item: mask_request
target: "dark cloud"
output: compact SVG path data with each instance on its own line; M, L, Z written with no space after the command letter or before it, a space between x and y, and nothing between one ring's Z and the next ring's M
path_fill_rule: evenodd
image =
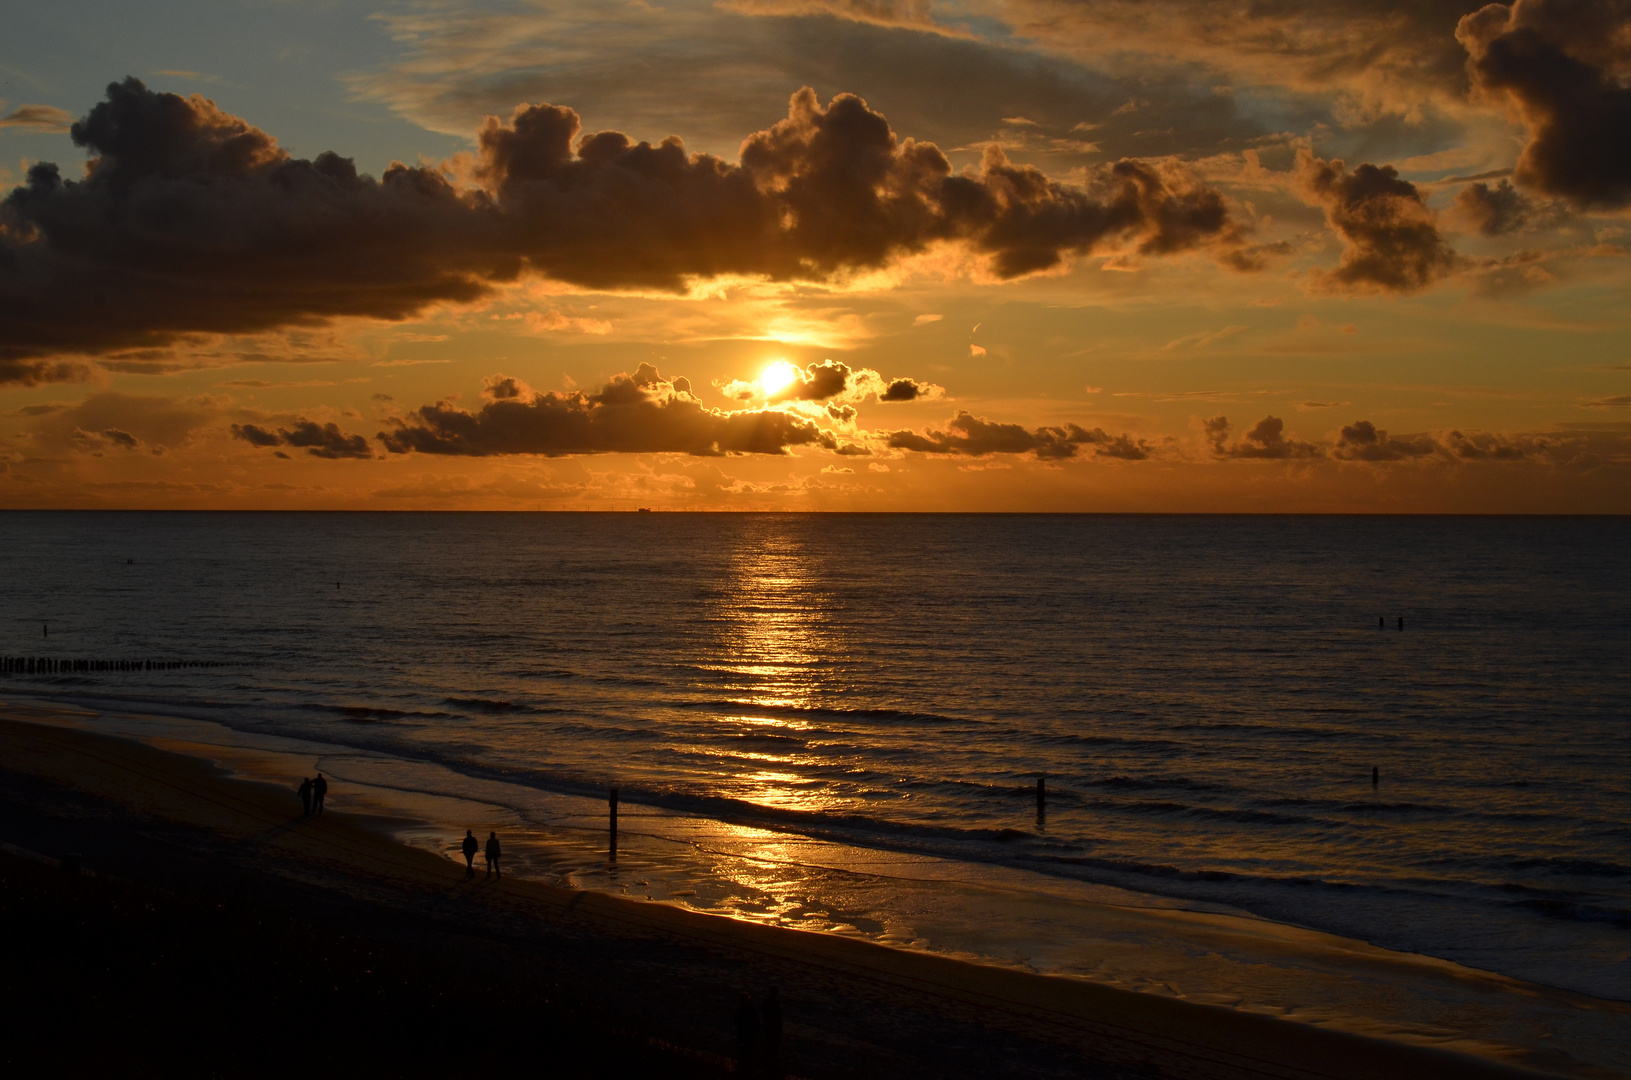
M1631 89L1625 81L1631 72L1631 7L1621 0L1518 0L1511 4L1490 4L1461 19L1455 34L1468 53L1468 67L1478 88L1487 96L1507 103L1523 118L1530 138L1519 158L1514 175L1518 183L1582 207L1620 208L1631 202Z
M1126 435L1110 436L1101 429L1086 430L1075 424L1028 429L1018 424L996 423L961 410L948 424L948 430L930 430L921 434L906 429L890 433L887 438L888 448L924 453L980 457L996 454L1033 454L1041 460L1062 460L1075 457L1082 446L1092 446L1096 456L1142 461L1149 456L1147 445Z
M55 165L37 164L0 206L0 361L58 352L96 352L163 345L190 332L245 332L345 315L401 318L436 300L470 300L482 294L486 281L516 276L521 259L500 254L496 216L478 196L458 192L433 170L393 166L380 181L358 175L349 160L327 153L312 161L291 159L270 136L202 99L155 93L129 78L72 128L73 139L96 155L83 181L64 180Z
M87 365L68 361L48 361L7 357L3 331L0 331L0 385L36 386L49 383L80 382L90 379L94 373ZM0 257L4 252L4 238L0 235ZM0 264L0 279L4 278L4 267Z
M827 360L817 364L809 365L799 373L799 377L783 390L773 396L772 400L781 401L799 400L808 401L821 401L846 393L851 386L852 370L844 363Z
M1283 420L1270 415L1265 417L1233 444L1229 443L1231 427L1226 417L1221 415L1205 421L1203 429L1207 441L1215 455L1221 457L1276 460L1318 458L1324 456L1324 451L1316 444L1285 438Z
M931 387L927 384L921 384L909 378L900 378L892 381L876 395L880 402L906 402L916 400L926 394Z
M1470 229L1486 236L1498 236L1523 229L1542 216L1544 212L1534 201L1520 192L1504 179L1494 187L1482 182L1469 184L1458 191L1454 205L1454 215Z
M1381 462L1417 459L1434 455L1440 451L1439 443L1429 435L1422 435L1406 439L1394 439L1384 430L1379 430L1371 422L1362 420L1342 428L1334 454L1339 459Z
M1305 151L1298 154L1297 175L1307 196L1325 209L1327 221L1343 240L1345 245L1338 269L1320 279L1347 291L1417 292L1454 271L1462 261L1441 237L1433 215L1415 185L1400 178L1394 167L1362 164L1350 173L1341 160L1324 161Z
M334 423L321 424L303 419L294 423L291 428L279 428L275 433L253 424L233 424L231 428L232 435L257 447L286 446L305 449L313 456L328 459L368 459L374 456L365 436L346 434Z
M997 277L1011 278L1053 267L1073 255L1130 246L1147 255L1239 246L1241 231L1221 194L1168 164L1127 159L1089 171L1085 186L1062 185L990 148L980 170L957 174L935 145L899 137L857 96L840 95L824 108L809 89L794 95L787 118L743 142L740 165L688 151L677 137L653 146L612 131L581 135L577 113L551 104L520 107L509 121L487 119L471 169L479 188L459 189L434 168L393 165L377 182L331 152L310 161L292 158L268 135L202 98L156 93L128 78L71 128L74 140L95 154L83 180L65 180L55 165L38 164L0 206L0 361L165 345L186 334L250 332L350 315L397 319L440 301L468 301L528 270L582 286L683 289L690 280L737 273L783 280L827 278L880 266L938 243L960 244L984 256Z
M266 448L280 445L283 441L283 436L254 424L246 424L242 425L234 424L231 429L232 435L257 447Z
M1397 439L1365 419L1341 428L1335 446L1286 439L1282 421L1272 416L1265 417L1235 443L1230 444L1230 423L1220 415L1204 422L1204 436L1217 457L1278 460L1327 458L1384 464L1429 459L1445 462L1504 462L1530 460L1561 462L1567 459L1567 441L1548 434L1450 431L1437 434L1425 433Z
M665 379L650 364L641 364L634 375L620 375L592 395L581 392L536 394L510 378L491 379L483 407L472 413L445 401L422 407L378 436L391 452L476 456L523 454L552 456L604 453L675 453L703 456L734 454L785 454L789 447L811 445L837 450L837 440L809 420L778 410L724 412L703 407L697 399Z

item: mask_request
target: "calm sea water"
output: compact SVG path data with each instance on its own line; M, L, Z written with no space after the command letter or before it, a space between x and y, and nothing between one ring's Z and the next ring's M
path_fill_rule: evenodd
M0 513L0 654L224 660L230 668L0 678L6 692L106 709L200 717L251 735L294 737L356 750L384 786L426 783L572 799L619 785L626 814L653 813L695 850L724 851L730 836L816 838L829 850L890 852L1031 872L1030 881L1087 882L1237 910L1603 997L1631 998L1631 521L1620 519L715 515L165 514ZM1047 774L1047 816L1035 813L1036 775Z

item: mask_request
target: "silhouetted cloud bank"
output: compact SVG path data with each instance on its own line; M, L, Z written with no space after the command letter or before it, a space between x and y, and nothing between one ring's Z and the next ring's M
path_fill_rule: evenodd
M1150 456L1146 444L1127 435L1112 436L1097 428L1089 430L1074 424L1028 429L1020 425L993 422L961 410L947 425L947 430L930 430L921 434L908 430L894 431L887 436L888 448L924 453L978 457L996 454L1033 454L1041 460L1062 460L1075 457L1083 446L1092 448L1094 455L1127 460L1142 460Z
M1128 159L1090 170L1082 186L1063 185L990 149L978 169L956 174L935 144L900 138L858 97L841 94L824 107L808 88L793 96L787 118L743 142L740 164L688 151L677 137L652 145L613 131L584 134L571 108L523 105L509 120L488 117L468 169L475 186L458 186L437 168L393 164L378 180L358 174L351 160L327 152L312 160L293 158L266 133L201 98L154 92L132 77L108 87L107 98L71 127L72 139L95 155L83 180L66 179L54 164L38 163L0 205L0 357L16 382L48 378L53 369L16 364L34 357L164 345L186 334L251 332L345 316L401 319L440 301L466 302L528 272L587 287L683 290L690 280L730 275L819 280L882 266L945 242L976 252L999 279L1047 270L1072 255L1128 246L1151 256L1214 247L1222 257L1239 248L1242 231L1222 195L1171 164Z
M812 445L839 451L838 439L809 420L775 409L726 412L705 407L690 393L685 379L666 380L650 364L641 364L633 375L619 375L595 393L538 393L511 377L489 379L484 405L472 413L445 401L422 407L378 436L391 453L416 452L441 455L482 456L525 454L551 456L606 453L674 453L710 457L731 454L785 454L790 447Z

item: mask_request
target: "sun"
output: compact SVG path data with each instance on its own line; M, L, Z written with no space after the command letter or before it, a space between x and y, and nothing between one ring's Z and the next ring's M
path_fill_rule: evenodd
M760 374L759 381L766 397L773 397L789 386L799 378L799 370L786 360L778 360L764 367Z

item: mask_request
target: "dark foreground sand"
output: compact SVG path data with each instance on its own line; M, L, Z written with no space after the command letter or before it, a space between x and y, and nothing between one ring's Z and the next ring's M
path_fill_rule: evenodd
M0 956L9 1003L0 1057L8 1072L40 1064L68 1074L239 1075L325 1073L423 1075L464 1067L553 1075L718 1076L733 1070L735 995L779 984L788 1023L780 1065L797 1076L1390 1077L1509 1077L1542 1075L1507 1065L1070 980L981 966L829 935L804 933L514 879L466 882L462 866L391 840L368 818L301 818L291 792L230 777L208 763L82 730L0 720L0 913L10 943ZM38 859L72 853L88 873L74 875Z

